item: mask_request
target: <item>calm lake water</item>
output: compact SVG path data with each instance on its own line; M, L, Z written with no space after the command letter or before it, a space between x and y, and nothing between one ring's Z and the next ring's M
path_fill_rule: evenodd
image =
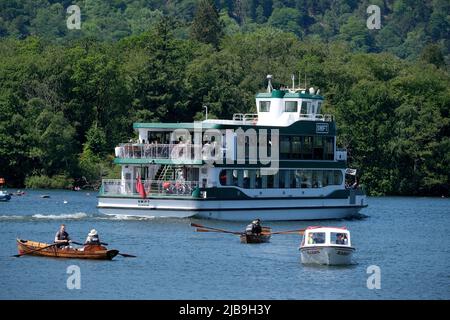
M0 299L389 299L450 299L450 200L437 198L413 198L395 197L369 198L369 207L361 211L367 218L360 220L321 221L311 222L267 222L275 231L301 228L311 225L347 226L352 233L353 244L358 248L354 256L355 264L347 267L306 267L301 264L298 246L301 238L297 235L273 235L271 243L255 245L242 245L236 235L216 233L196 233L190 225L191 221L209 226L239 231L245 227L244 223L187 219L133 219L121 217L108 217L98 214L96 207L96 194L87 192L27 190L26 196L12 198L9 202L0 202ZM137 258L116 257L113 261L90 261L57 259L26 256L19 258L11 257L18 252L15 241L17 237L50 243L61 223L65 223L71 236L75 241L82 242L91 228L99 230L101 240L124 253L136 254ZM368 290L367 285L367 268L373 264L381 268L381 289ZM81 289L69 290L66 285L69 265L78 265L81 271ZM47 200L39 197L43 194L51 195Z

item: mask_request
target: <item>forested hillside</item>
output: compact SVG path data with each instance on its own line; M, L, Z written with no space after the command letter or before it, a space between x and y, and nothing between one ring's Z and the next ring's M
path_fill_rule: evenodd
M390 52L402 58L417 58L428 43L438 44L448 62L450 58L450 2L446 0L362 0L214 0L227 34L239 32L251 32L259 28L268 26L296 34L301 39L319 39L325 42L340 40L347 42L352 50L362 52ZM177 20L176 33L179 37L188 37L190 24L198 6L199 0L74 0L1 0L0 5L0 36L11 36L22 38L31 35L36 35L55 42L59 42L87 36L100 40L118 40L127 36L140 34L156 23L161 16L170 16ZM66 28L67 8L73 4L79 5L81 12L82 28L75 32ZM368 5L378 5L381 10L381 29L375 32L366 28L367 10Z
M311 0L273 1L215 1L220 11L211 10L208 0L198 1L87 1L9 0L0 2L0 164L0 177L4 177L10 186L67 186L73 184L95 184L101 177L116 174L111 167L114 146L133 137L132 122L157 121L180 122L203 118L202 105L207 104L211 117L230 118L234 112L254 112L254 94L264 88L266 74L274 74L275 85L289 84L291 73L308 73L308 82L320 88L326 99L326 111L335 115L339 130L339 144L349 150L350 166L360 168L361 181L371 194L449 195L450 167L450 76L448 70L449 42L449 1L378 1L383 13L382 29L370 31L365 25L367 2ZM78 2L82 15L81 30L67 30L65 7Z

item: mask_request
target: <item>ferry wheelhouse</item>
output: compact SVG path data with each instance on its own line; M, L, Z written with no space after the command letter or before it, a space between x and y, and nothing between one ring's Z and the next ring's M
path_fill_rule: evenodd
M336 147L336 125L332 116L320 113L324 98L313 88L287 88L273 89L270 75L267 91L256 95L256 114L235 114L231 120L209 119L191 123L137 123L133 125L139 136L139 140L121 144L115 148L115 163L122 168L120 179L104 179L98 196L99 212L110 215L126 215L142 217L195 217L225 220L248 221L257 218L264 220L299 220L338 219L355 215L367 205L364 191L355 185L350 188L346 182L346 173L355 174L355 170L346 168L347 151Z

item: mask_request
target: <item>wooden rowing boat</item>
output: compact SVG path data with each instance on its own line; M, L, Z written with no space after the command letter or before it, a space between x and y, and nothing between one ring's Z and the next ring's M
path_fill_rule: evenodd
M17 239L18 250L20 255L29 253L31 255L50 257L63 258L89 259L106 260L111 260L120 252L117 250L109 250L105 247L100 245L92 245L86 246L82 249L70 248L59 248L56 246L51 246L51 244L43 243L27 240Z
M251 244L256 243L266 243L270 241L271 233L271 228L269 227L262 227L262 233L260 234L250 234L244 233L240 235L240 239L241 243L247 243Z
M240 237L241 244L242 243L265 243L270 241L270 233L269 235L259 234L260 235L252 234L242 234Z

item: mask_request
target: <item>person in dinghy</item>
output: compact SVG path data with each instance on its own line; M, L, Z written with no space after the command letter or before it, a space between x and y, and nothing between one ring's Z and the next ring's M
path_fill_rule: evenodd
M261 221L260 219L256 219L246 227L245 233L249 235L260 235L262 231Z
M70 244L72 241L67 231L66 232L66 227L63 223L62 225L61 223L60 228L56 234L55 233L54 243L56 243L58 248L65 249L66 249L70 248Z
M89 233L84 244L85 246L92 245L101 245L101 244L97 230L93 229L89 232Z
M103 246L100 240L99 235L97 230L93 229L88 233L88 235L84 243L84 247L81 249L84 251L107 250L107 248Z

